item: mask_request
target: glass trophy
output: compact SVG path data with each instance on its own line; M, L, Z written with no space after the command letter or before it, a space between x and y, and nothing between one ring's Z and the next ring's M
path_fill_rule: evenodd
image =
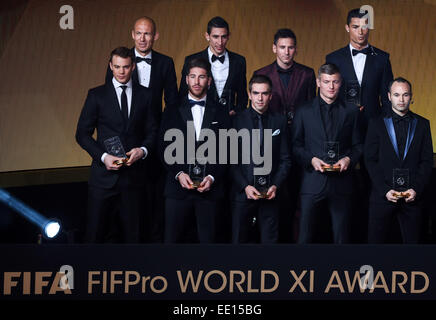
M254 185L253 185L260 194L257 198L261 199L267 198L267 193L270 187L270 176L268 175L255 175L254 178Z
M234 106L232 104L231 98L232 96L232 91L228 89L223 89L221 96L219 98L219 102L222 106L227 108L229 112L234 109Z
M335 165L339 160L339 142L335 141L327 141L324 143L324 147L325 153L324 158L323 160L329 165L324 165L322 166L324 170L324 171L331 172L335 172L340 171L340 167L339 165Z
M346 82L345 89L345 97L346 101L360 107L361 105L361 88L359 82L356 80L349 80Z
M118 136L115 136L104 140L104 143L107 153L113 156L115 156L123 159L114 161L114 163L118 165L122 165L126 163L128 160L128 158L126 154L120 139Z
M189 164L189 176L192 182L193 182L192 187L194 188L198 188L202 182L206 175L206 164L200 164L196 160L194 164Z
M409 169L400 169L396 168L394 169L393 170L393 189L397 192L393 195L398 198L404 198L409 196L410 195L406 192L409 188Z

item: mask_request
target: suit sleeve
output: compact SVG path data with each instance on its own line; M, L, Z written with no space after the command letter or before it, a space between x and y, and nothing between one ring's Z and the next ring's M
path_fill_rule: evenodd
M306 99L306 101L310 101L315 98L316 94L316 81L315 74L313 70L311 70L311 72L309 80L310 81L309 84Z
M148 154L155 152L156 148L157 137L158 131L158 124L156 116L154 112L153 112L151 95L148 95L147 98L144 98L144 102L146 105L147 114L147 118L145 122L144 131L145 137L143 141L142 140L142 145L137 147L141 147L143 146L147 148Z
M418 167L418 172L415 181L411 181L412 187L416 192L419 196L423 193L426 186L429 182L433 166L433 154L432 141L429 121L425 119L425 130L421 147L421 150Z
M352 138L352 145L350 157L351 162L350 165L351 168L354 168L359 161L362 155L364 146L363 147L362 126L362 114L356 107L353 111L354 118Z
M280 159L279 166L275 175L273 176L272 183L274 185L278 188L280 188L282 184L288 176L291 166L291 158L289 152L288 139L287 124L287 120L283 119L280 131L281 138L280 149Z
M105 83L109 83L111 82L113 77L113 73L111 69L110 68L109 63L108 63L106 75L105 79Z
M174 63L172 58L170 58L167 71L164 77L164 95L165 107L176 107L178 104L178 98L177 81Z
M188 60L186 59L189 57L186 57L184 63L182 70L180 82L179 91L179 97L181 97L187 95L188 91L188 88L186 82L186 77L188 72L187 68L187 64Z
M380 163L381 159L379 159L380 149L380 133L377 127L377 120L372 120L369 124L364 147L364 158L367 169L370 176L373 184L373 188L375 188L379 195L384 198L387 192L392 189L391 186L386 183L384 176L383 168Z
M239 75L237 92L236 111L237 112L241 112L247 108L248 99L247 90L246 69L246 61L244 57L242 57L241 62L241 71Z
M78 123L76 131L76 140L79 145L96 161L100 161L101 157L105 151L100 145L93 137L93 134L97 126L98 118L98 107L96 97L94 92L91 89L88 94L81 112Z
M305 146L305 132L304 134L303 108L298 108L293 121L291 135L292 151L292 155L295 161L303 167L306 168L310 168L312 167L311 163L313 155L306 151Z
M388 98L388 88L389 84L393 79L393 75L390 61L389 56L389 54L388 54L385 62L383 71L382 80L380 84L380 89L379 87L380 92L381 102L383 111L386 111L390 109L391 105L391 104Z

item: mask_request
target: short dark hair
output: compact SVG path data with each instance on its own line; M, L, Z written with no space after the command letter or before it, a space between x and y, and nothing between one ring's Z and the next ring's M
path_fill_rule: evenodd
M351 22L352 18L361 18L365 16L365 15L368 11L361 12L359 8L356 8L349 11L347 17L347 24L348 26Z
M222 17L218 16L216 16L209 21L207 27L207 33L210 34L213 27L214 28L225 28L229 34L230 32L229 26L228 24Z
M330 63L326 63L326 64L321 65L319 69L318 70L318 78L322 77L321 76L321 74L324 74L331 75L339 73L340 75L340 71L338 67L334 64Z
M388 92L392 91L391 90L391 86L392 88L393 83L397 82L400 83L406 83L408 84L410 89L410 93L412 94L412 86L410 82L406 79L402 77L398 77L389 82L388 88Z
M294 43L296 46L297 42L297 41L295 33L290 29L283 28L285 29L280 29L275 33L274 38L274 44L276 45L278 40L281 38L290 38L294 40Z
M202 58L194 58L190 60L189 60L187 64L187 73L188 75L191 69L196 67L201 68L206 70L208 77L211 77L211 67L209 61L206 60Z
M273 91L272 90L272 82L268 76L262 75L254 75L250 80L248 85L249 91L250 93L252 89L252 85L256 83L257 84L265 84L265 83L269 85L269 92Z
M132 63L134 63L135 59L134 52L133 54L132 50L126 47L116 47L111 53L109 62L113 62L112 61L113 56L118 56L122 58L130 58Z

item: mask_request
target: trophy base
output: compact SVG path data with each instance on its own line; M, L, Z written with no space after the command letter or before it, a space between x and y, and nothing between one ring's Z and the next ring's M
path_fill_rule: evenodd
M322 167L324 171L329 172L339 172L341 168L339 165L329 165L327 166L323 165Z
M259 195L257 195L257 199L264 199L268 198L267 192L261 192L261 194Z
M117 165L123 165L128 162L129 158L122 158L124 159L114 161L113 163Z
M202 181L196 181L192 183L191 186L192 188L196 189L200 186L201 182Z
M398 199L406 198L410 196L410 193L406 192L398 192L394 193L394 196Z

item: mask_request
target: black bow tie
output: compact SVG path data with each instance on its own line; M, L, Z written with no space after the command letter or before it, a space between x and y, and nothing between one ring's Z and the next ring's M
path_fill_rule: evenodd
M218 60L222 63L224 63L225 59L225 55L223 55L219 57L215 55L214 56L213 54L211 59L213 63L214 61Z
M369 52L370 54L370 48L369 46L361 50L352 49L352 55L354 56L360 53L367 55Z
M197 101L189 99L189 103L190 107L193 107L194 105L205 106L205 102L204 100L200 101Z
M148 64L151 65L152 59L150 58L144 58L136 56L136 60L135 58L136 63L140 63L140 62L144 61Z
M403 121L409 121L410 119L410 115L408 112L406 115L402 116L399 115L393 112L392 111L393 115L393 121L397 123Z

